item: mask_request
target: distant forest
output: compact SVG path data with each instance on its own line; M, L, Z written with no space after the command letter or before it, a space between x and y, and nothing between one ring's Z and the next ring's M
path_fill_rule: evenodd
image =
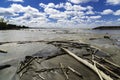
M120 26L101 26L93 28L93 30L120 30Z
M12 24L8 24L2 17L0 20L0 30L8 30L12 29L10 30L15 29L23 29L24 28L25 29L29 27L23 26L19 26Z

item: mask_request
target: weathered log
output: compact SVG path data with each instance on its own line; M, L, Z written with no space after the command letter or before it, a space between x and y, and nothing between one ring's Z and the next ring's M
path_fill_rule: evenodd
M94 60L92 60L94 64L94 67L98 76L99 76L100 80L103 80L103 78L99 71L99 70L96 66L96 62L95 64Z
M12 66L8 64L9 65L0 65L0 70L10 67Z
M110 39L110 36L106 35L103 37L106 39Z
M67 49L63 48L62 48L64 51L74 58L78 61L82 63L86 66L88 67L96 73L97 73L95 68L92 64L85 60L79 57ZM113 80L113 79L102 71L98 69L100 74L101 74L102 77L106 80Z
M110 64L120 69L120 66L104 58L101 58L95 55L96 58L101 59Z
M92 56L92 61L97 74L99 76L100 80L103 80L103 78L99 71L99 70L96 65L96 62L94 60L95 56L93 54Z
M0 49L0 53L7 53L7 51L1 50Z
M95 61L95 63L107 71L114 76L120 79L120 76L117 74L108 69L103 65Z

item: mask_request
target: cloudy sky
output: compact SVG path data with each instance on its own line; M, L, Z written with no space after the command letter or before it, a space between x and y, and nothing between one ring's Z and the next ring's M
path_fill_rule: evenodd
M32 27L86 27L93 27L103 25L120 25L120 0L1 0L0 3L0 18L4 18L7 20L9 20L9 23L20 25L24 25Z

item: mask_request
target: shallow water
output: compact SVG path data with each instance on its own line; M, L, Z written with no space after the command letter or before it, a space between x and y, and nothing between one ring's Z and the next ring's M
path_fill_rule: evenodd
M120 45L120 30L89 30L73 29L28 29L24 30L10 30L0 31L0 42L4 42L21 41L34 41L43 40L47 41L52 40L77 40L86 39L90 37L99 36L99 35L102 36L107 34L105 33L109 33L107 35L109 34L113 40L115 40L116 44ZM10 60L12 59L10 58L15 59L19 58L24 57L24 56L29 54L30 55L36 53L36 52L41 50L43 48L41 47L47 46L46 44L42 43L43 44L39 43L33 43L21 44L13 43L10 43L6 44L0 45L0 49L3 50L7 51L9 53L7 54L2 54L1 52L0 57L0 63L2 63ZM104 39L100 39L92 42L94 43L101 44L101 43L104 44L111 44L111 41L109 41ZM66 32L67 30L67 34Z
M71 33L73 33L81 35L84 34L105 34L107 33L111 35L112 37L119 38L120 41L120 30L88 30L74 29L65 29L67 32L68 30L68 34L66 34L64 30L64 29L38 29L40 30L36 29L31 30L33 29L28 29L26 30L12 30L0 31L0 42L15 41L24 41L39 40L51 39L55 39L55 38L59 37L59 38L63 36L70 36L75 35ZM69 34L70 33L72 34Z
M47 41L56 40L77 40L77 41L85 39L89 39L91 37L96 37L101 36L99 37L106 35L106 33L110 35L113 40L116 40L116 43L119 44L120 44L120 30L89 30L73 29L27 29L25 30L12 30L0 31L0 42L5 42L22 41L34 41L43 40ZM0 54L0 65L5 64L12 64L12 67L5 69L0 71L0 80L11 80L13 76L15 71L16 71L18 62L22 59L27 55L32 55L39 52L44 50L47 46L48 45L44 43L40 43L36 42L34 43L28 43L24 44L10 43L0 45L0 49L8 52L7 54L1 53ZM110 42L106 40L102 40L102 38L100 42L100 40L96 41L91 41L92 45L94 43L101 45L103 47L102 45L107 44L109 49L109 47L111 42Z

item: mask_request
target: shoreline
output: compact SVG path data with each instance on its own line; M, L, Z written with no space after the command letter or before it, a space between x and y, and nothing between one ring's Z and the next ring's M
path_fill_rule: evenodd
M43 56L48 56L53 55L56 51L58 52L54 46L50 44L46 44L49 43L54 42L54 44L61 41L63 42L65 41L70 42L68 41L73 41L78 43L89 44L92 46L96 46L96 47L101 49L101 51L108 53L110 54L106 55L101 54L103 55L102 56L110 57L112 59L109 59L118 65L120 65L119 62L119 47L117 47L117 44L112 45L115 42L109 39L104 38L105 34L101 33L101 34L92 33L74 29L64 29L61 30L57 29L50 29L44 30L44 29L42 30L31 30L29 31L25 30L18 31L20 30L12 31L12 30L8 32L7 31L3 32L1 32L1 35L5 35L0 39L1 42L0 49L9 52L6 54L0 54L0 61L4 62L4 61L11 60L12 60L5 63L9 64L7 63L12 64L12 67L8 68L7 68L1 71L12 72L11 71L10 69L13 68L15 71L16 69L19 61L24 60L25 56L30 56L35 54L39 54L40 53L45 55ZM50 62L49 61L57 62L56 60L61 60L64 58L57 59L60 57L56 57L56 58L55 61L52 59L46 61ZM116 34L109 34L113 37L110 38L115 39L117 37L119 37L119 35L118 35L115 37ZM50 63L43 65L46 67L52 67L51 63ZM66 57L62 56L66 59L64 60L65 62L67 58L68 60L66 61L71 61L71 59L70 57ZM75 68L74 67L75 64L70 66L75 69L79 69L79 66ZM81 50L79 50L77 49L72 51L78 51L77 53L79 54ZM1 73L1 75L5 74L2 78L6 75L8 75L3 72ZM13 60L13 57L14 58L18 59L17 60ZM95 38L92 40L90 40L90 38ZM9 32L10 33L12 33L8 35L10 36L7 36ZM83 55L87 55L89 54L85 54ZM86 67L82 67L82 69L84 68ZM19 34L22 33L23 35ZM66 31L66 30L67 30L67 34ZM67 64L62 64L65 65ZM73 49L69 49L71 50ZM84 53L83 51L82 53ZM72 63L74 63L73 61ZM58 65L57 63L56 65ZM6 40L7 39L9 40ZM54 63L53 64L54 66ZM87 69L86 70L87 72ZM83 74L83 71L82 72Z

